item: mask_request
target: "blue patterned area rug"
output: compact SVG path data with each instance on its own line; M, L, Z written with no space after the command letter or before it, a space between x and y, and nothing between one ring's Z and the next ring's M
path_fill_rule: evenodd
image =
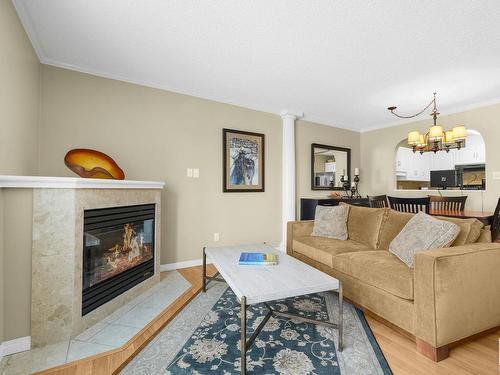
M392 374L390 369L370 329L362 312L358 310L348 303L344 303L344 349L341 353L336 351L337 331L326 327L272 316L258 336L247 355L247 374L280 374L287 375L326 374L333 375ZM123 370L122 374L163 374L167 375L188 374L240 374L239 327L240 306L234 293L222 282L213 285L206 294L201 294L194 300ZM333 293L322 293L301 296L284 300L279 300L270 304L275 309L315 319L337 321L338 305L337 295ZM262 304L249 306L247 312L248 338L268 311Z

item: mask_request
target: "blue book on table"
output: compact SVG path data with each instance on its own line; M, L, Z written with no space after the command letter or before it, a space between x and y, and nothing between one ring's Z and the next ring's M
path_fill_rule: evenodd
M278 255L271 253L258 253L242 252L240 256L239 263L241 265L278 265Z

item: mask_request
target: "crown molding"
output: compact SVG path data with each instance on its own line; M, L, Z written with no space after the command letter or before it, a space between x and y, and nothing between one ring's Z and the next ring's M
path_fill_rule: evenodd
M222 98L214 96L201 96L197 93L151 82L126 78L121 76L97 70L84 68L76 65L65 63L50 59L44 59L43 64L59 68L99 77L136 85L189 96L197 98L235 106L246 109L261 112L282 116L282 113L290 111L278 111L268 108L249 106L244 106L238 103L232 101L226 98ZM348 126L335 124L328 120L317 117L306 115L301 112L291 112L291 114L295 115L297 120L302 120L328 126L355 132L359 132L359 126L357 130Z
M300 112L296 112L282 111L278 112L270 109L249 106L245 106L224 98L205 96L200 96L194 92L189 91L145 81L130 79L112 74L95 70L83 68L75 65L63 63L50 59L44 59L41 63L59 68L70 70L99 77L127 83L131 84L194 97L200 99L214 101L220 103L231 105L250 110L262 112L280 116L289 115L296 116L296 119L319 124L358 133L366 133L371 131L400 126L411 123L421 121L425 121L425 119L417 120L411 119L393 122L389 122L373 126L363 127L355 125L351 126L344 124L337 124L328 119L304 114ZM468 105L456 107L440 112L440 116L450 115L493 105L500 104L500 97Z
M250 106L244 106L231 100L232 99L210 95L202 96L194 91L186 90L175 87L142 80L132 79L99 70L84 68L80 66L67 63L60 62L56 60L45 58L42 63L46 65L73 71L98 77L109 79L126 83L159 90L211 101L224 104L230 105L249 110L261 112L275 115L279 115L279 111L269 108Z
M12 0L13 5L24 28L28 38L40 62L43 63L46 59L46 55L38 38L38 34L35 29L29 13L26 9L24 2L20 0Z

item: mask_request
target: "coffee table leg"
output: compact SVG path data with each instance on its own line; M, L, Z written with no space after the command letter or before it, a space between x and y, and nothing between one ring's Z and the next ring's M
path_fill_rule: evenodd
M241 374L246 374L246 337L246 308L247 310L246 301L246 296L242 296L240 302L240 314L241 324L240 328L241 332L240 342L241 358Z
M338 351L342 351L343 349L343 288L342 283L343 282L339 281L339 313L338 334Z
M202 271L203 275L202 278L202 291L205 292L206 292L206 258L205 247L203 247L203 262Z

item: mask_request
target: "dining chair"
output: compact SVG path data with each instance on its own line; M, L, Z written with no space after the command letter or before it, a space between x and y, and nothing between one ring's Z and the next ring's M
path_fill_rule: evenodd
M387 199L387 195L379 195L375 196L367 196L369 201L369 204L371 208L382 208L389 207L389 205Z
M499 198L494 214L493 220L491 226L491 234L492 242L500 242L500 198Z
M389 205L391 209L402 212L415 213L422 211L428 214L430 209L430 197L420 198L406 198L394 197L388 196Z
M430 200L430 208L434 210L460 211L465 211L465 204L468 196L453 196L455 197L447 196L429 196Z

